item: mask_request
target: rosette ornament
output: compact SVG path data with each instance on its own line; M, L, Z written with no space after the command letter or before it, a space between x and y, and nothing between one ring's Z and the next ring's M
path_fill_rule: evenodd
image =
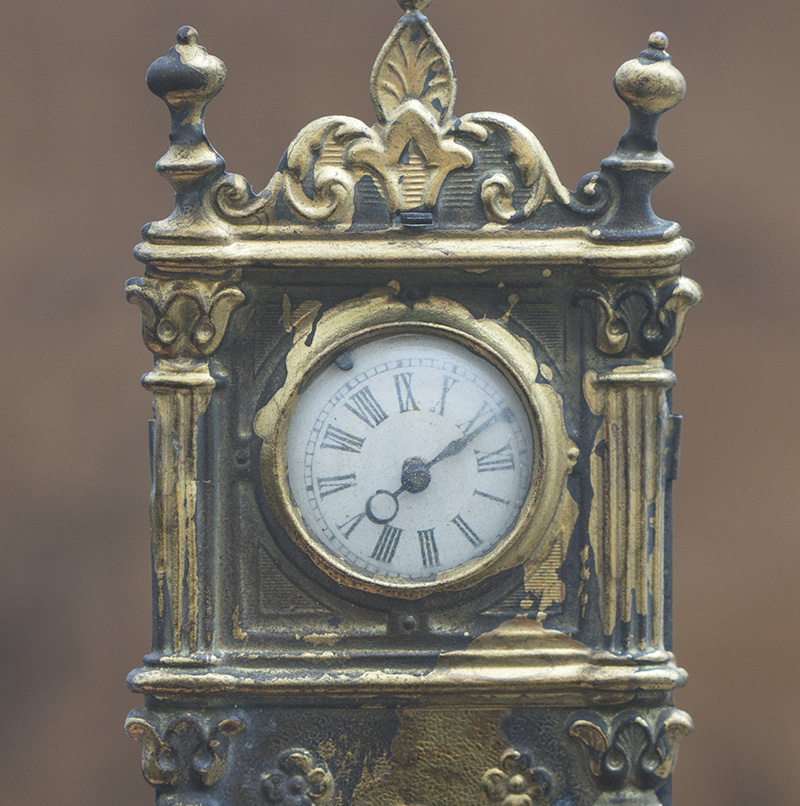
M501 757L499 767L488 770L482 778L482 789L489 803L493 806L548 806L549 801L548 795L551 789L551 780L549 774L541 769L533 769L528 758L517 750L507 749Z

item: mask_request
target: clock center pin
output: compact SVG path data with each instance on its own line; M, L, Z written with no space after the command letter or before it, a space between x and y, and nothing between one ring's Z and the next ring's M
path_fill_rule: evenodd
M430 471L423 460L418 457L407 459L404 463L401 477L402 485L402 489L413 494L420 493L426 490L430 484L431 478Z

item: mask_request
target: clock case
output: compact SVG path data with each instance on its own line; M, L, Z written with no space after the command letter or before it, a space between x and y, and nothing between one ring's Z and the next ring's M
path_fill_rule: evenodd
M630 125L613 154L572 191L562 185L540 143L524 125L499 113L454 116L456 82L450 57L421 10L427 3L404 2L405 13L378 56L370 84L378 122L372 127L348 117L326 117L307 126L292 143L267 188L256 194L243 177L229 173L204 133L205 106L224 86L225 67L199 45L196 30L182 28L176 45L148 70L148 87L167 102L171 115L170 148L156 166L176 190L174 213L145 227L136 254L147 272L127 285L128 298L142 308L144 338L156 361L142 383L153 392L155 416L151 424L154 633L152 651L128 679L132 690L146 695L146 707L130 713L126 727L143 745L143 770L162 804L456 804L489 802L510 806L611 803L671 804L670 781L679 739L691 730L690 717L673 706L673 692L686 681L671 652L671 487L677 471L681 419L671 412L672 351L681 337L686 313L702 299L699 286L681 275L681 263L693 250L676 225L654 215L650 192L673 169L655 139L658 118L684 95L683 77L672 65L663 34L652 35L647 49L619 69L614 85L630 111ZM411 599L342 584L290 539L259 470L265 442L254 431L255 416L293 382L290 351L313 345L322 322L366 302L415 321L415 310L458 311L462 327L501 329L558 413L548 424L570 456L555 490L558 500L533 552L460 586Z

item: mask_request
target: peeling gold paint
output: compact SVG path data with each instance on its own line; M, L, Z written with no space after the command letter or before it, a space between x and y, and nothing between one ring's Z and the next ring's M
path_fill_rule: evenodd
M590 476L594 494L590 512L589 533L600 590L603 629L606 636L613 635L619 623L637 625L629 629L624 650L640 652L664 648L664 608L665 479L664 458L666 446L665 431L668 414L666 393L674 384L674 374L659 363L621 367L602 375L590 370L584 380L585 396L593 413L604 418L597 434L590 462Z
M508 746L500 726L501 720L509 715L510 711L490 709L449 709L445 710L408 708L399 711L401 723L391 747L390 758L359 781L353 796L353 806L462 806L480 801L482 774L495 764L497 759Z
M499 321L504 324L507 324L515 307L519 303L520 299L519 295L515 294L509 295L508 301L509 307L505 314L501 317Z
M588 545L583 547L580 553L581 561L581 567L579 589L578 595L580 606L581 618L585 617L588 600L588 595L587 584L591 576L589 565L589 558L590 548Z
M233 636L236 640L243 641L249 637L249 634L242 628L240 618L240 607L237 605L234 610L232 616L232 632Z
M331 647L336 645L342 638L342 635L328 633L330 634L310 634L302 636L302 640L314 646L326 645Z
M321 301L303 301L297 308L293 309L288 294L284 294L282 306L282 315L279 319L287 333L295 332L295 342L308 336L312 329L314 321L322 306Z
M566 589L560 574L567 548L579 514L579 508L569 491L565 489L557 518L551 526L550 533L556 536L546 538L552 541L552 546L546 558L541 562L530 561L524 565L524 589L531 603L528 608L532 607L534 599L538 599L540 612L545 613L553 605L565 601Z

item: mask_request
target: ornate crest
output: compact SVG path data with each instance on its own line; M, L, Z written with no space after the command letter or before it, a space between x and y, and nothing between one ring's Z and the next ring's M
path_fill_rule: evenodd
M512 225L524 232L586 227L593 240L677 238L678 226L655 217L649 204L650 191L672 168L659 150L655 135L658 117L682 98L683 79L665 52L666 36L654 33L645 52L619 70L616 89L631 109L631 126L613 155L603 162L603 170L585 176L574 193L562 184L541 144L525 126L508 116L488 112L455 117L456 76L449 54L422 11L429 2L401 0L405 13L378 55L372 74L371 94L378 122L373 127L349 116L329 116L310 123L293 140L267 188L256 195L243 177L224 172L224 163L206 139L203 122L204 108L224 85L225 66L199 46L195 29L179 30L177 46L151 66L148 76L149 87L166 101L173 116L172 147L158 165L176 189L178 198L172 217L146 227L145 238L148 243L174 243L189 238L198 243L281 238L303 226L362 232L397 228L475 231Z

